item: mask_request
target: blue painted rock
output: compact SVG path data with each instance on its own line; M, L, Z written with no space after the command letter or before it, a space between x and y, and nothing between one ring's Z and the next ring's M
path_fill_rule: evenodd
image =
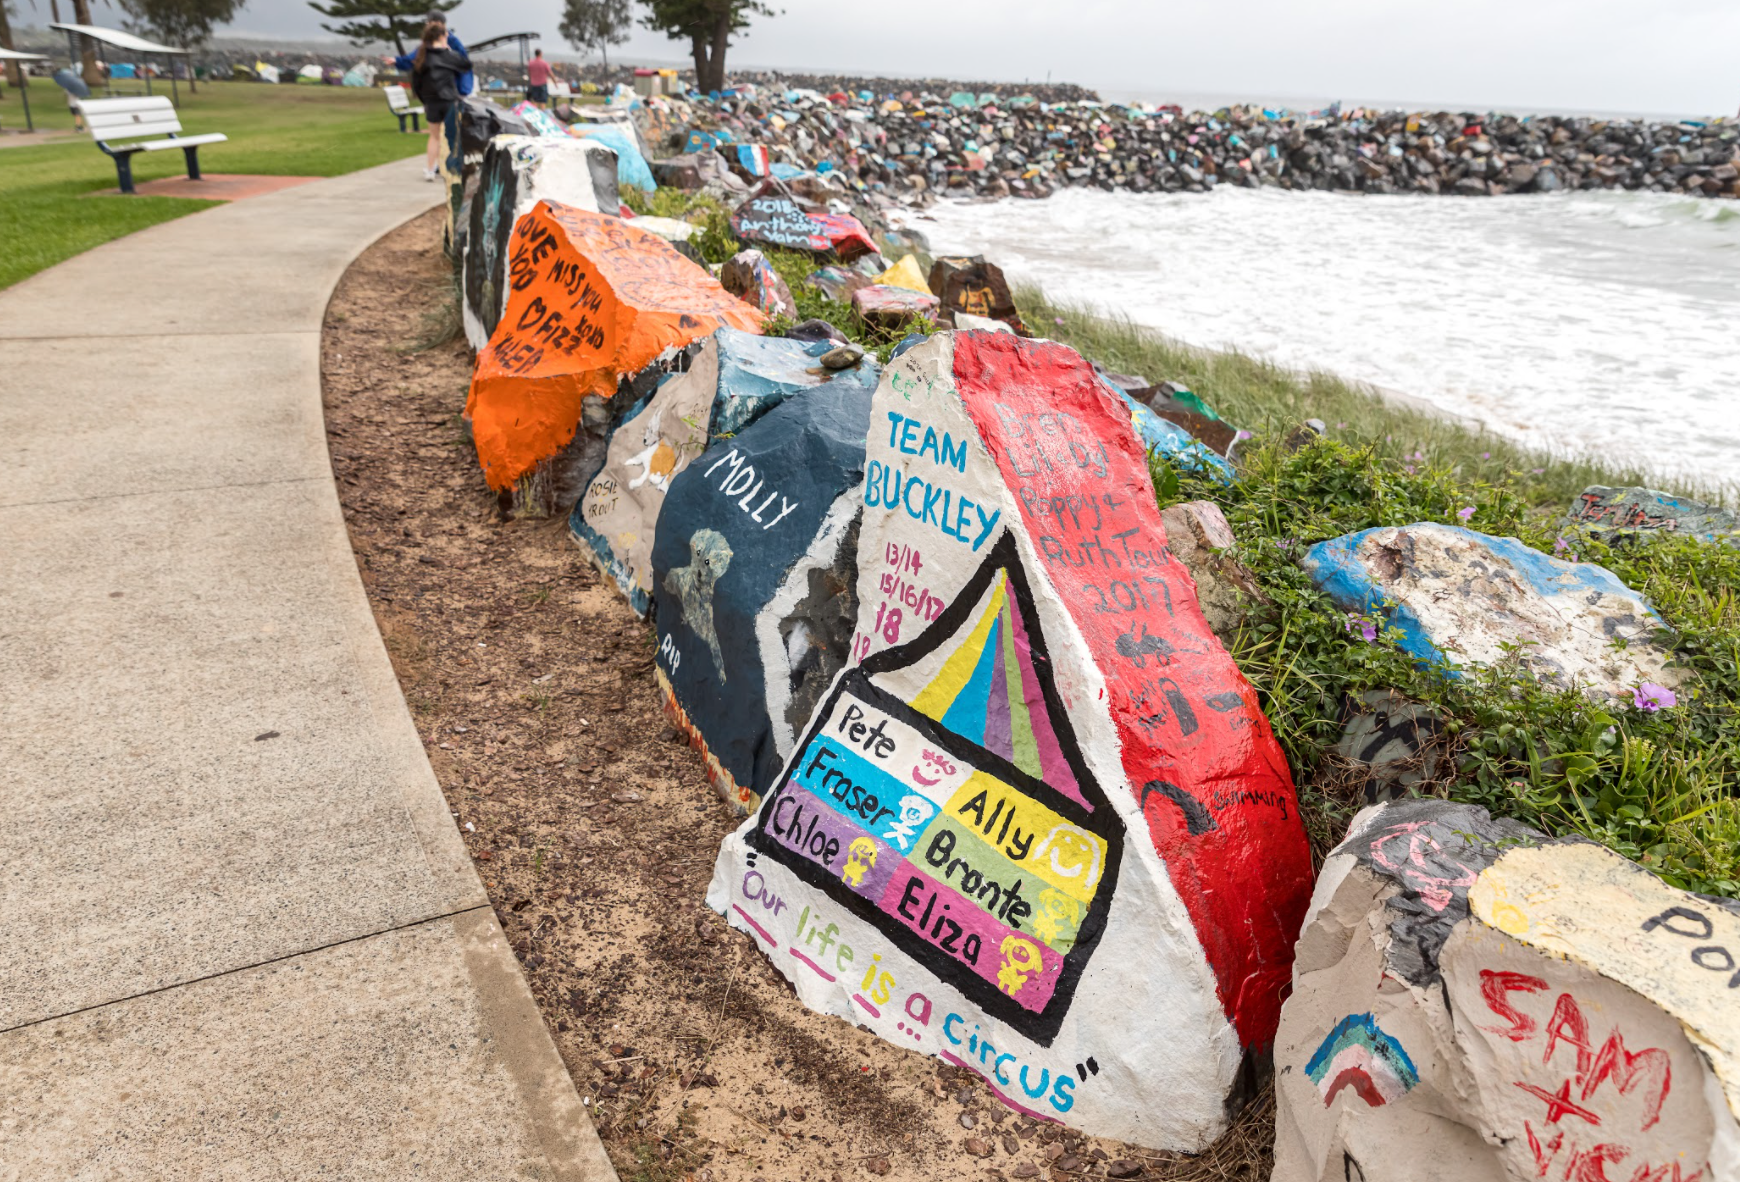
M1676 890L1610 850L1582 841L1557 841L1471 806L1435 801L1403 801L1367 809L1323 866L1297 951L1294 982L1275 1043L1277 1127L1274 1182L1449 1179L1492 1182L1732 1179L1740 1167L1740 1026L1733 1000L1740 961L1740 904Z
M614 214L618 208L616 158L606 146L591 141L503 135L491 141L482 160L477 190L470 202L466 247L462 262L463 324L473 350L485 347L507 304L509 244L518 219L544 198L595 213Z
M1740 516L1718 507L1646 488L1591 486L1581 493L1571 507L1563 525L1569 527L1584 527L1604 532L1662 532L1694 536L1703 541L1725 540L1732 544L1740 544Z
M1432 522L1362 531L1313 545L1300 561L1312 578L1343 610L1386 622L1401 632L1400 645L1422 662L1488 666L1507 658L1506 645L1525 645L1519 659L1536 677L1561 686L1577 685L1599 695L1629 698L1641 683L1676 685L1681 674L1665 666L1671 654L1654 639L1663 624L1644 599L1602 566L1560 561L1517 541Z
M957 330L916 341L884 369L870 418L857 555L857 622L850 666L835 680L755 815L723 844L707 900L753 938L808 1005L976 1074L1012 1109L1149 1146L1201 1151L1244 1101L1273 1034L1311 879L1311 862L1286 762L1248 684L1203 620L1188 572L1172 558L1130 412L1076 352L1054 342Z
M871 388L864 383L836 379L779 404L730 439L721 439L672 479L657 515L650 575L658 643L656 672L670 715L702 753L710 779L730 802L749 810L773 782L800 729L846 656L856 612L853 566Z
M668 490L676 479L710 447L729 449L730 439L790 397L826 387L873 390L881 369L873 357L841 370L828 369L820 360L836 348L831 341L808 342L763 337L726 328L707 338L686 373L670 379L611 436L603 465L574 509L570 524L575 536L641 614L648 612L654 591L652 554L656 529Z

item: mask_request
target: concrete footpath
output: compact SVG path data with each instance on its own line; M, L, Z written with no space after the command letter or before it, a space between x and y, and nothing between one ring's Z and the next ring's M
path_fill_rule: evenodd
M0 293L0 1056L0 1179L615 1179L459 839L381 644L350 549L325 448L318 341L327 299L349 262L380 235L440 200L409 160L193 214L102 246Z

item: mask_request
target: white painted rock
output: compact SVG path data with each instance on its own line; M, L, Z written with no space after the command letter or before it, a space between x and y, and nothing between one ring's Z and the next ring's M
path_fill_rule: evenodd
M833 684L756 814L722 846L708 901L754 938L808 1005L975 1072L1013 1109L1153 1147L1199 1151L1217 1137L1255 1085L1255 1064L1272 1039L1295 933L1309 894L1310 859L1285 761L1250 688L1204 622L1188 572L1171 557L1131 415L1076 353L1061 345L995 333L952 332L934 335L891 361L872 401L857 555L859 610L852 665Z
M1613 852L1587 842L1558 842L1472 806L1408 800L1367 809L1323 868L1296 958L1294 989L1283 1010L1275 1051L1278 1114L1274 1182L1447 1179L1570 1182L1689 1182L1740 1177L1740 912L1734 903L1680 892Z
M647 613L654 589L651 557L657 523L670 483L710 446L740 433L763 414L793 396L823 386L873 388L881 369L873 357L840 371L823 366L820 359L834 349L832 342L808 342L761 336L726 327L705 339L687 372L666 380L641 409L618 427L610 437L603 464L576 505L569 526L600 568L612 577L637 612Z
M462 277L462 318L467 337L474 351L484 348L506 307L509 242L519 218L544 199L596 213L614 214L619 209L616 157L607 145L590 140L500 134L491 140L484 152L476 193L470 198Z
M1519 659L1535 676L1560 685L1579 685L1599 695L1628 698L1643 683L1675 685L1682 675L1665 666L1671 654L1653 639L1662 622L1643 598L1598 564L1562 562L1517 541L1433 522L1361 531L1313 545L1300 560L1307 572L1344 610L1385 619L1402 633L1401 646L1420 660L1488 666L1508 657L1504 645L1525 645Z

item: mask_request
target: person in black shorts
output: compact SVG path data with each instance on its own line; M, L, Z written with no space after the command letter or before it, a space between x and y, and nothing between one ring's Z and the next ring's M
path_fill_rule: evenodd
M549 102L549 83L551 75L551 67L543 57L542 48L534 50L534 56L528 65L527 101L542 107Z
M425 169L426 179L433 181L439 178L437 159L439 136L444 130L450 157L457 152L457 108L460 97L459 77L473 68L466 53L450 47L445 23L431 21L425 26L411 71L413 91L424 106L429 128L429 139Z

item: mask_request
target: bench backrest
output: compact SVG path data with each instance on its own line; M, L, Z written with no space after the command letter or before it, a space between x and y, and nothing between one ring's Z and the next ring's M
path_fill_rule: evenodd
M405 87L399 84L390 84L384 87L390 108L395 112L407 110L411 105Z
M549 90L552 97L572 97L572 91L569 84L565 82L553 81L549 85Z
M178 133L183 129L170 98L162 96L80 100L78 104L94 141L101 142Z

